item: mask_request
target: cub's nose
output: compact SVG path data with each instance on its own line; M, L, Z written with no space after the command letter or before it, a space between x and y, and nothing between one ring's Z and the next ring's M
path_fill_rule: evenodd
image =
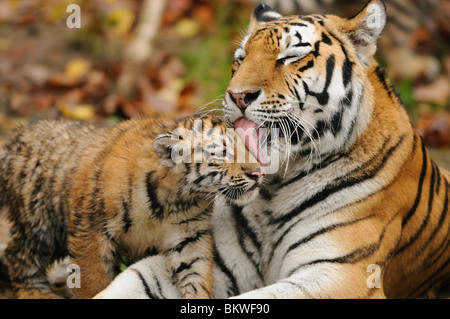
M253 102L258 98L261 93L261 92L260 88L259 90L247 90L240 93L235 93L231 90L227 91L231 99L244 114L246 108Z
M246 173L246 176L250 179L256 181L263 176L265 176L265 174L263 174L263 173L259 171L257 171L250 173Z

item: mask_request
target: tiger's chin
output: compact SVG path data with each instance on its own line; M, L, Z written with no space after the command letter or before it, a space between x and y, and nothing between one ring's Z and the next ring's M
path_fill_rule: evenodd
M227 201L228 202L233 205L240 206L244 206L255 200L259 193L259 189L258 184L255 183L254 185L245 190L240 190L238 191L239 195L231 196L232 195L228 196L225 197Z

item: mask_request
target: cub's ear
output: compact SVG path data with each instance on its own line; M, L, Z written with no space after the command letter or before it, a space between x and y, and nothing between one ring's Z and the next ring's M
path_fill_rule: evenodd
M381 34L386 24L386 7L383 0L373 0L368 2L364 8L355 16L344 21L342 27L343 31L347 34L349 38L355 46L358 60L366 67L370 65L370 60L374 55L376 51L376 41Z
M176 139L170 134L162 134L158 135L153 143L153 148L155 152L159 158L161 163L165 166L170 168L175 166L175 162L172 158L172 151L174 146L180 141Z
M272 8L269 6L265 4L258 4L260 5L256 6L252 13L248 30L248 34L252 32L257 28L265 23L279 19L279 18L283 16L277 12Z

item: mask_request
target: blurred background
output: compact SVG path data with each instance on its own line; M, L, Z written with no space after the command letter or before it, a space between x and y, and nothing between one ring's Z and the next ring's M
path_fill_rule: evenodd
M78 0L0 0L0 145L10 131L22 123L41 118L69 118L113 124L130 117L166 112L184 115L203 110L215 110L220 115L222 97L231 75L232 56L247 27L256 0L145 0ZM411 33L410 48L419 54L434 56L440 63L440 71L431 77L417 76L413 78L399 74L389 74L389 66L380 58L401 96L414 124L424 138L432 156L441 166L450 167L450 0L439 0L438 9L426 19L426 22ZM81 28L68 28L67 21L74 11L67 12L67 6L77 3L81 9ZM7 234L7 226L0 224L0 244ZM11 292L0 283L0 296L11 296ZM356 14L347 10L346 17Z

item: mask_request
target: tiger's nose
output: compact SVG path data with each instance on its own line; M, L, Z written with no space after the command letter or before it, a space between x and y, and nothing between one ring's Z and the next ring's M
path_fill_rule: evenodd
M231 99L243 113L247 107L258 98L261 93L261 92L260 88L259 90L247 90L241 93L234 93L233 91L229 90L227 91L230 96Z
M255 180L253 181L258 181L261 177L265 177L266 175L264 171L256 171L249 174L247 172L246 175L249 179Z

